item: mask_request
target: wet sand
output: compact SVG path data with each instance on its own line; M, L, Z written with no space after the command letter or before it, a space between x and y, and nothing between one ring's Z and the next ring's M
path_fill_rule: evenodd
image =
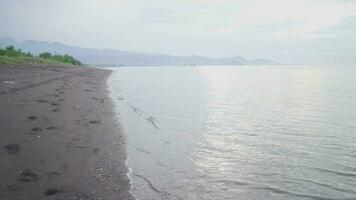
M108 200L133 199L129 193L129 181L127 177L125 142L118 123L113 114L112 103L108 96L106 81L111 71L84 67L28 66L0 66L0 199L22 200L27 199L103 199Z

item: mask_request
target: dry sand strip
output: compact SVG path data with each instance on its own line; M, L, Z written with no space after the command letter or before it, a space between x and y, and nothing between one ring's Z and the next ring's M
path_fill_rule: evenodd
M125 144L125 140L113 113L112 103L108 96L106 80L111 71L84 67L36 66L0 66L0 199L9 200L26 200L55 199L62 200L97 199L110 200L133 199L129 192L129 182L127 175Z

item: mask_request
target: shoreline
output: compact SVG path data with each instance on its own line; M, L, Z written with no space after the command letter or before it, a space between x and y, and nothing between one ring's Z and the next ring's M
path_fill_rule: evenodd
M130 192L130 184L126 162L125 138L118 121L114 114L114 106L107 87L107 79L111 73L110 70L87 67L71 67L38 65L32 66L18 65L14 66L0 66L0 149L0 197L7 199L106 199L134 199Z

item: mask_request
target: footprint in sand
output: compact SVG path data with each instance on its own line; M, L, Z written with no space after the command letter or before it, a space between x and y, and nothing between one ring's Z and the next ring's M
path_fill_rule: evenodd
M43 99L39 99L41 100L37 100L37 102L42 103L48 103L48 101Z
M3 149L9 154L18 154L20 152L21 146L18 144L6 144L8 145L4 145Z
M20 184L15 183L15 184L8 185L7 188L9 191L15 192L20 190L22 188L18 185Z
M91 151L93 152L91 153L96 154L100 152L100 149L98 148L96 148Z
M37 119L37 117L35 116L29 116L27 117L28 121L33 121Z
M47 175L48 177L48 181L52 181L58 179L61 175L61 173L54 171L53 172L49 172Z
M18 180L22 182L34 182L38 181L38 175L37 175L29 170L27 170L23 171L20 175L20 176Z
M92 120L88 122L91 124L100 124L102 122L99 120Z
M43 129L39 127L35 127L31 130L34 132L41 132L42 130Z
M49 188L45 190L44 193L45 195L49 196L54 195L60 192L62 190L55 188Z
M31 132L28 134L33 135L38 134L38 133L43 131L43 129L39 127L36 127L32 128Z
M58 127L52 126L48 127L47 126L46 130L58 130Z
M59 106L61 104L57 103L51 103L52 106Z
M103 103L105 102L105 99L104 98L92 97L90 98L96 101L100 101L98 102Z

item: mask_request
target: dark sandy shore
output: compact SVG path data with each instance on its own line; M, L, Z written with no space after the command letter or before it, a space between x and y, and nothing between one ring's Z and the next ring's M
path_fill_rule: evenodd
M52 199L64 200L77 199L97 199L108 200L133 199L129 193L129 181L126 175L127 169L125 162L126 155L124 139L113 114L111 101L107 93L106 79L111 71L91 68L77 67L33 66L0 66L0 200L29 200Z

